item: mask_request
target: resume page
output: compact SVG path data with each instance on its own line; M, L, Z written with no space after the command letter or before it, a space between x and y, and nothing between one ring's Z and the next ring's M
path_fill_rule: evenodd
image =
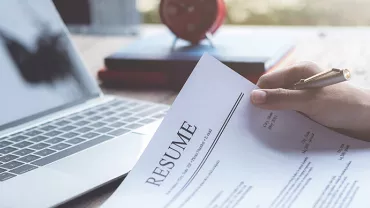
M209 55L204 55L199 62L135 166L120 186L102 207L106 208L117 207L210 208L258 208L307 207L322 208L370 207L370 143L347 137L332 131L293 111L274 111L259 109L250 102L250 93L256 86L214 58Z

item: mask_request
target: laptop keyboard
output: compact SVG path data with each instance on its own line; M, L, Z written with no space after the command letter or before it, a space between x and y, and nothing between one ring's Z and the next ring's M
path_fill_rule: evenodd
M43 124L14 134L6 137L0 138L0 182L10 179L16 176L38 168L93 146L129 132L164 117L169 106L128 101L117 99L107 103L49 122Z

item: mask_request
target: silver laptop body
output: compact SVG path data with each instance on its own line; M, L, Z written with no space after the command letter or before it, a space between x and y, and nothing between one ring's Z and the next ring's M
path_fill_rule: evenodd
M103 95L96 82L89 74L81 61L51 0L5 0L0 3L0 149L0 208L31 208L54 207L113 180L129 172L146 146L169 106Z

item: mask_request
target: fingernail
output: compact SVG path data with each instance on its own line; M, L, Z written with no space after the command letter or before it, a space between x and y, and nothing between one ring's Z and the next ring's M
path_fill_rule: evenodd
M258 104L262 104L266 102L267 93L265 91L259 90L253 90L251 94L251 99L253 103Z

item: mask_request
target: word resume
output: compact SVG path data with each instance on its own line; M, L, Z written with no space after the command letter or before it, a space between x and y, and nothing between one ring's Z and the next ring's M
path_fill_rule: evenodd
M370 143L354 139L337 133L294 111L270 111L257 108L250 101L250 93L256 86L211 56L206 54L200 60L135 166L112 196L103 204L103 208L121 207L206 208L261 208L300 207L327 208L370 207Z

